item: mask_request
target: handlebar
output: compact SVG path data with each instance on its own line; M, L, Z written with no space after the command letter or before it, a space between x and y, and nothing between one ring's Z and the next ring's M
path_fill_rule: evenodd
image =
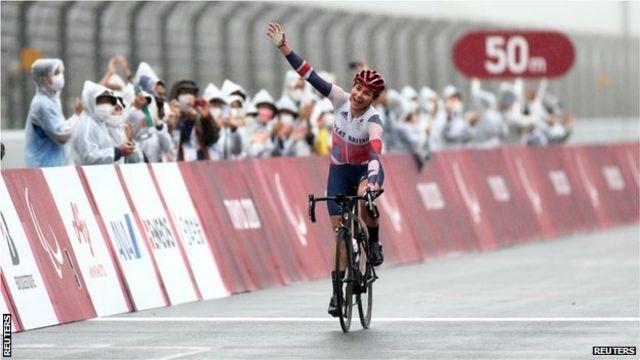
M344 206L353 201L361 200L365 201L368 209L376 219L379 215L377 209L374 203L375 199L382 195L385 189L373 190L368 189L364 196L350 195L350 196L339 194L335 196L316 198L313 194L309 194L308 211L308 215L311 221L314 223L316 222L315 207L316 202L330 201L334 201L343 206Z

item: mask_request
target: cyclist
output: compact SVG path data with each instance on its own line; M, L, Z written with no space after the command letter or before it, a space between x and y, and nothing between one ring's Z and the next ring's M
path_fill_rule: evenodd
M350 94L336 85L325 81L314 71L310 64L294 53L288 45L285 33L280 24L270 23L267 28L267 34L294 69L318 91L332 102L334 109L334 121L332 137L331 162L327 187L327 196L333 196L337 194L354 195L356 191L362 197L367 191L380 189L384 180L384 172L380 162L383 126L379 116L372 103L385 90L385 84L381 75L375 71L365 68L358 72L354 78ZM368 230L370 245L369 262L376 267L383 263L382 245L379 240L379 220L373 218L362 203L361 213ZM333 316L338 316L337 301L337 291L346 266L346 252L343 250L340 268L332 271L333 294L327 311ZM328 210L334 231L332 246L333 258L335 258L335 252L337 232L340 221L340 207L331 200L328 204Z

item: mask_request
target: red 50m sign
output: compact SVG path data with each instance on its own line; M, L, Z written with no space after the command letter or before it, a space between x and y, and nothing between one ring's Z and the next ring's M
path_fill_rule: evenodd
M466 76L484 79L507 78L520 77L524 78L557 77L564 75L572 66L575 56L575 50L571 41L564 35L558 32L546 31L475 31L465 35L458 40L453 49L453 60L458 70Z

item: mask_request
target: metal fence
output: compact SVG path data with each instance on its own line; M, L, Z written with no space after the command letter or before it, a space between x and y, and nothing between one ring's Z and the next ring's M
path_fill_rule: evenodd
M59 57L65 62L67 85L61 95L66 114L72 111L74 99L80 95L84 80L100 80L112 55L127 55L134 72L139 61L147 61L167 83L186 78L197 80L203 88L209 81L219 86L227 77L243 86L252 94L264 87L277 98L282 90L284 74L288 66L264 35L266 24L272 20L284 23L291 45L318 70L327 70L336 74L340 85L347 86L352 75L347 63L357 58L364 58L373 67L381 71L392 88L429 86L439 92L448 83L456 84L468 96L470 80L455 71L450 52L458 37L468 31L497 26L489 24L414 19L351 13L276 3L242 2L21 2L1 1L1 93L1 121L3 129L23 129L27 110L35 89L28 73L22 68L23 49L36 48L46 57ZM604 37L568 34L576 48L576 62L565 78L550 81L549 91L559 96L569 111L580 117L639 117L639 43L637 38ZM483 87L495 91L499 83L493 81L483 83Z

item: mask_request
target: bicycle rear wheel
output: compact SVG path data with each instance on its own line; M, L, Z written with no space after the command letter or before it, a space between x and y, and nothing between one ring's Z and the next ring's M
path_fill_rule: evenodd
M363 328L368 329L371 321L373 296L372 289L372 284L374 280L374 275L372 266L368 263L368 259L367 255L369 251L368 239L364 236L364 240L360 244L360 258L357 265L361 280L359 284L359 291L356 297L356 300L358 308L360 321Z
M340 269L340 260L342 252L346 251L347 259L347 265L344 278L339 280L338 294L337 294L340 324L342 329L345 333L348 332L351 324L353 305L353 294L354 274L349 264L351 263L350 258L352 256L350 235L346 230L340 229L338 233L336 245L336 250L335 269Z

